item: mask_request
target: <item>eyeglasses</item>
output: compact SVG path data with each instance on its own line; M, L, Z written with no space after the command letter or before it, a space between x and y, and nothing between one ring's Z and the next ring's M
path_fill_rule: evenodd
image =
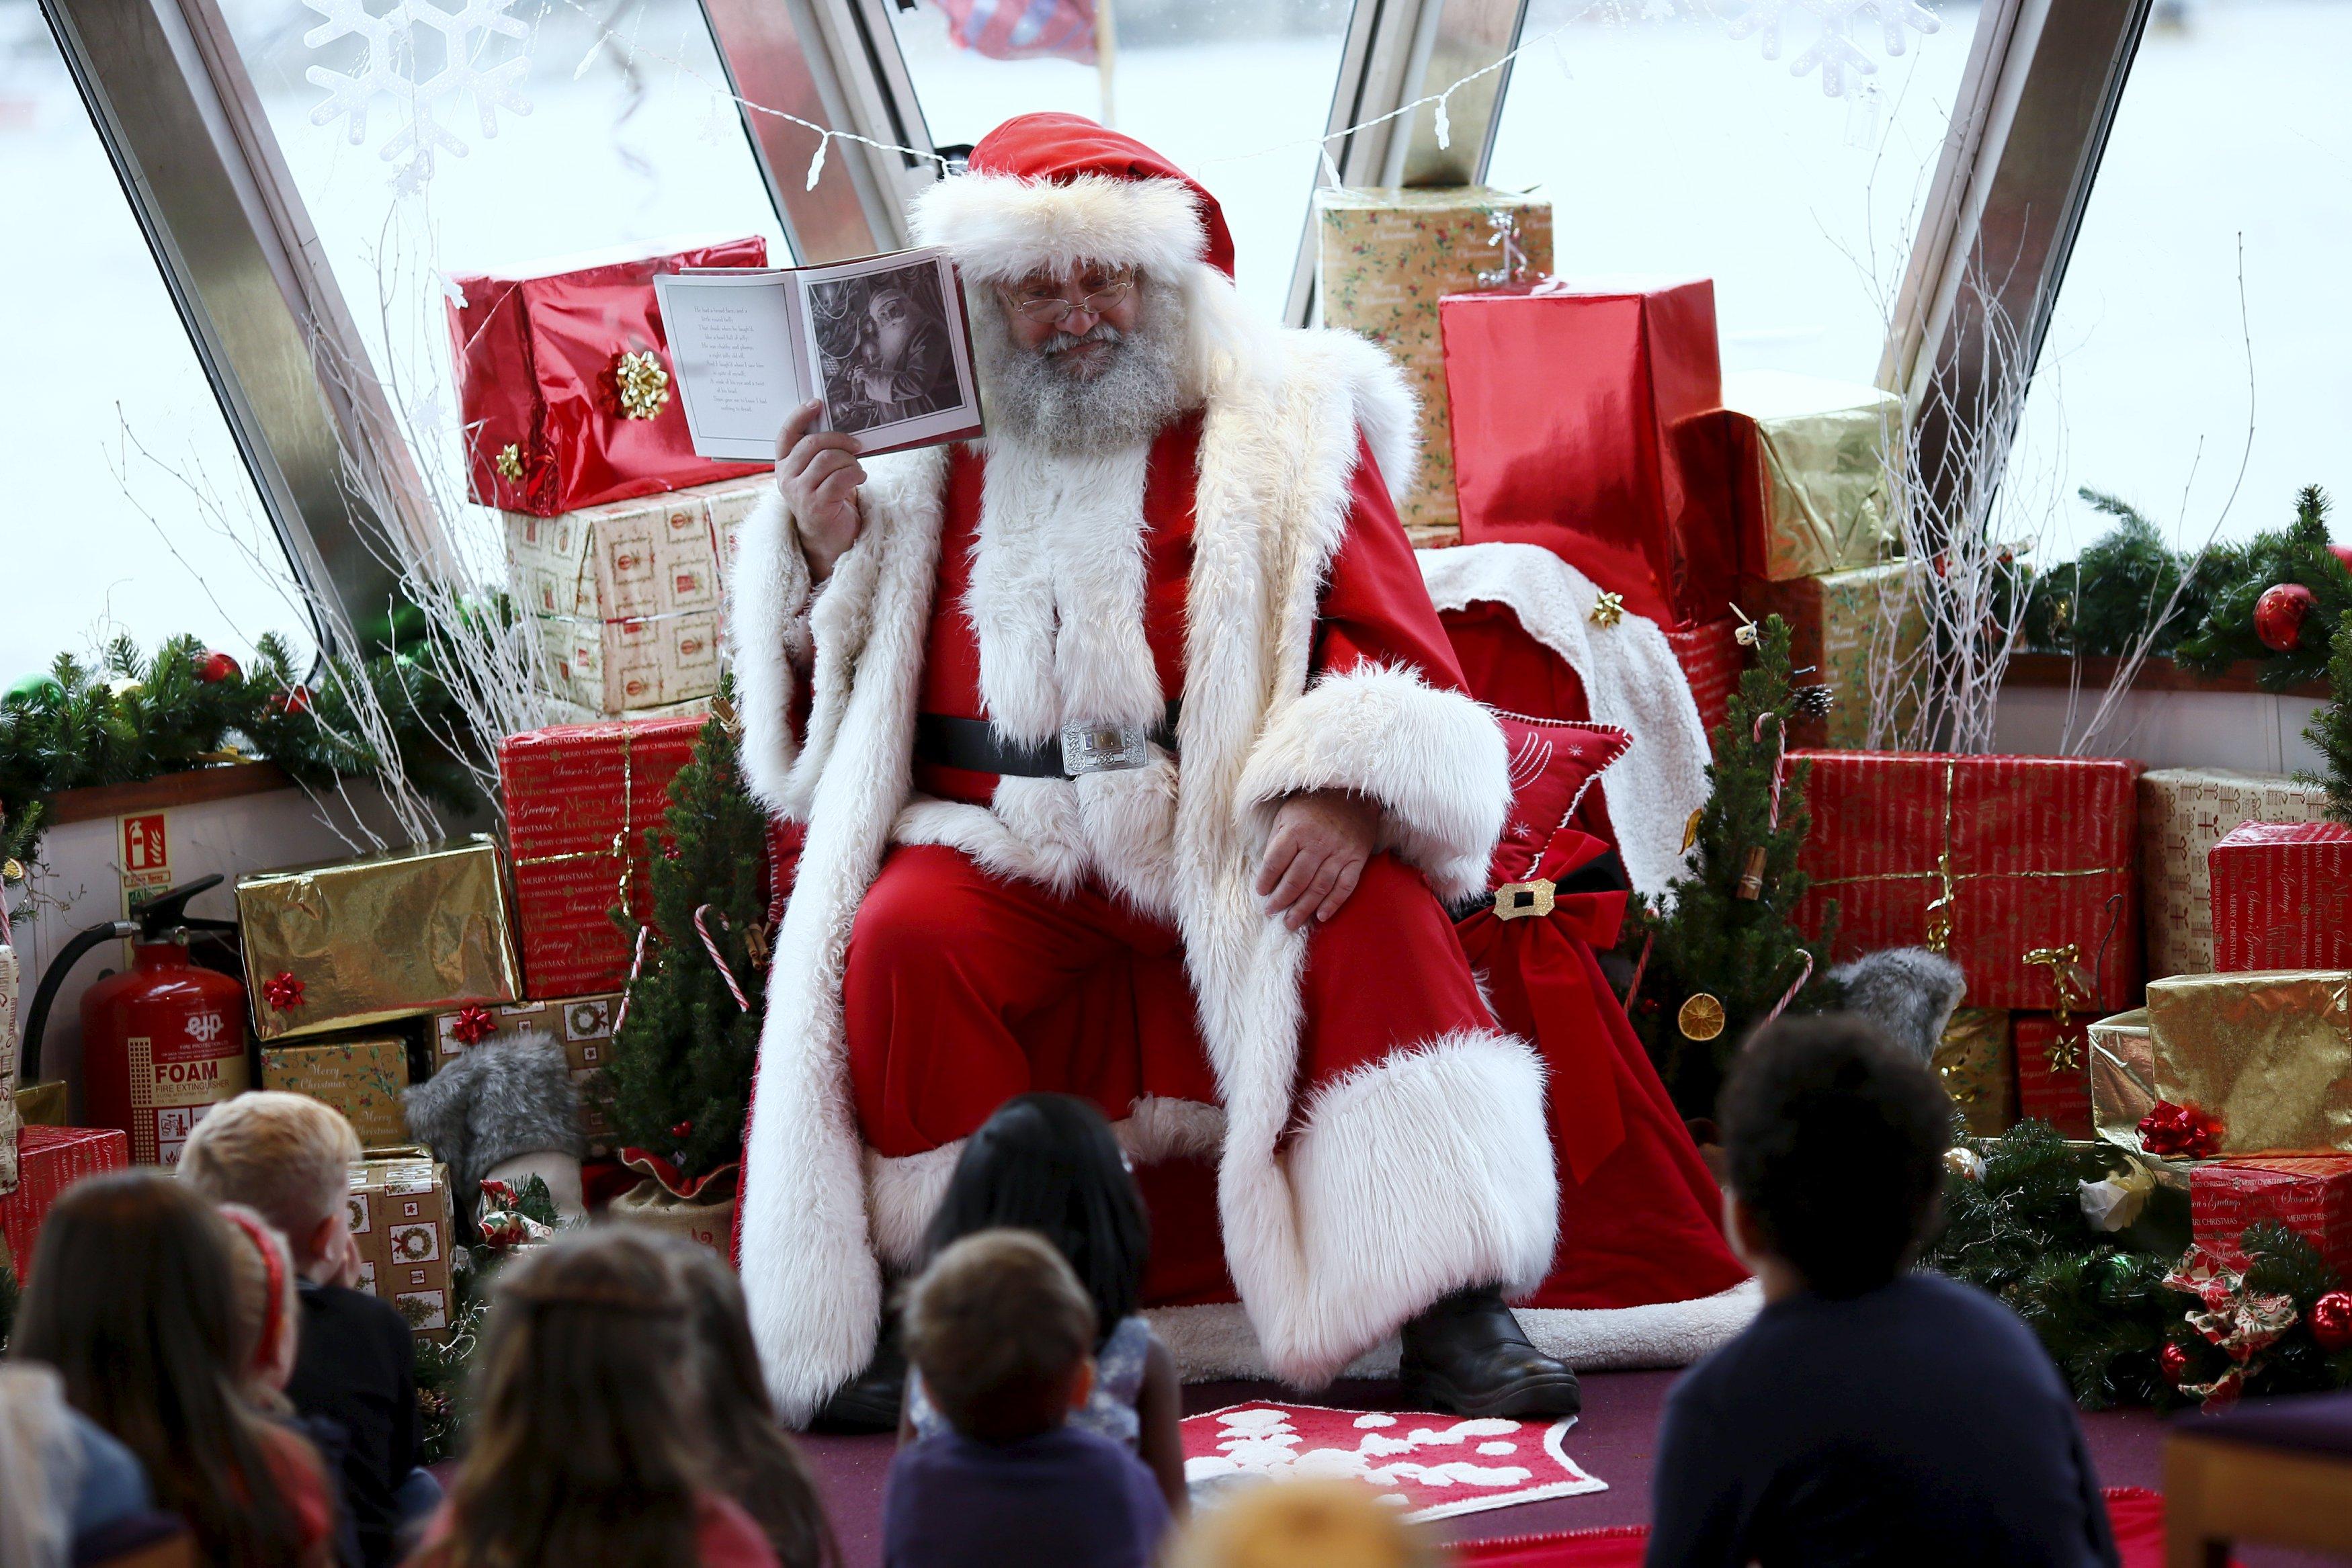
M1135 287L1135 277L1126 273L1095 287L1076 304L1062 296L1027 290L1007 293L1010 305L1025 319L1044 324L1059 324L1074 312L1081 311L1098 316L1120 304Z

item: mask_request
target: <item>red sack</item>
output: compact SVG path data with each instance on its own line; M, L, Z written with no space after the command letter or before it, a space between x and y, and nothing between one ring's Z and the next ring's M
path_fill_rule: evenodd
M1636 612L1667 628L1725 616L1738 552L1720 418L1721 382L1711 280L1609 285L1557 279L1442 298L1439 314L1453 424L1456 491L1464 542L1532 542L1558 553Z
M716 462L694 455L653 285L654 276L692 267L766 266L766 241L753 236L665 255L627 258L554 273L457 276L447 313L467 452L470 498L480 505L547 517L599 504L761 473L771 465Z

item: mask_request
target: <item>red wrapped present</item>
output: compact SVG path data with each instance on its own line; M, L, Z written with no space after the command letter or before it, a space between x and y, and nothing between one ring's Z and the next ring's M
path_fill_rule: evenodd
M1455 481L1465 543L1496 540L1536 543L1559 553L1634 612L1669 627L1724 616L1738 559L1720 419L1721 386L1712 281L1603 283L1557 279L1443 298L1439 311L1453 422Z
M609 915L625 904L640 922L652 918L646 833L661 823L671 780L688 760L706 718L683 716L548 727L506 737L499 747L499 764L509 827L526 996L537 1001L622 991L629 978L632 946Z
M2088 1140L2095 1135L2089 1090L2087 1027L2095 1018L2080 1014L2019 1013L2012 1015L2012 1037L2020 1118L2044 1121L2068 1138Z
M1666 634L1670 647L1687 679L1711 746L1715 730L1726 718L1730 696L1737 691L1743 664L1735 622L1727 618L1669 631Z
M764 472L769 465L715 462L694 455L653 285L654 276L691 267L761 267L766 265L766 241L754 236L679 251L521 274L458 276L447 314L467 443L471 499L484 506L548 517L595 505Z
M2189 1174L2192 1237L2232 1268L2244 1268L2246 1260L2240 1243L2245 1228L2262 1221L2280 1221L2309 1239L2338 1273L2352 1277L2352 1155L2226 1159L2193 1167Z
M0 1200L0 1230L20 1280L28 1272L38 1231L50 1207L68 1187L88 1176L130 1166L128 1136L119 1129L26 1125L21 1129L18 1146L19 1179L16 1188Z
M1813 882L1795 917L1801 927L1818 930L1825 902L1840 906L1834 956L1841 960L1885 947L1924 945L1945 951L1966 973L1969 1005L2051 1011L2063 1002L2074 1013L2098 1016L2135 1006L2141 975L2137 859L2137 762L2118 759L1793 749L1812 764L1808 798L1813 826L1799 864Z
M2335 822L2288 823L2248 821L2235 828L2213 845L2208 855L2215 972L2352 968L2352 829Z

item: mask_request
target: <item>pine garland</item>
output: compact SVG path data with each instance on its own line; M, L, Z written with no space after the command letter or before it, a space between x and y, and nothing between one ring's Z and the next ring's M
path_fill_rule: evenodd
M2163 1283L2189 1247L2189 1216L2184 1196L2160 1186L2137 1221L2114 1235L2095 1230L2083 1213L2079 1184L2102 1179L2124 1166L2130 1156L2103 1145L2071 1145L2048 1124L2028 1120L1995 1139L1974 1142L1984 1166L1978 1176L1954 1175L1946 1185L1943 1228L1921 1258L1921 1264L1998 1295L2033 1330L2087 1410L2122 1404L2170 1407L2189 1398L2163 1375L2160 1357L2168 1343L2189 1357L2185 1383L2208 1383L2231 1364L2187 1320L2200 1301ZM2352 1347L2330 1354L2314 1339L2308 1319L2313 1303L2342 1283L2309 1240L2284 1226L2263 1222L2242 1233L2248 1291L2290 1295L2298 1313L2293 1328L2260 1355L2244 1391L2252 1396L2352 1386Z
M2239 661L2259 662L2258 680L2267 689L2276 690L2318 679L2328 665L2336 626L2352 604L2352 573L2330 550L2327 522L2328 498L2321 487L2311 485L2298 494L2295 522L2286 531L2264 533L2225 557L2209 612L2196 633L2182 642L2176 656L2180 665L2199 674L2219 674ZM2312 590L2315 602L2303 622L2299 645L2288 653L2270 650L2253 631L2256 604L2269 586L2295 582Z
M1838 915L1831 904L1816 938L1809 941L1790 918L1811 883L1796 863L1811 825L1804 797L1811 764L1790 763L1784 769L1777 827L1772 822L1771 783L1774 764L1801 700L1790 681L1790 630L1781 617L1769 616L1757 628L1756 654L1712 739L1713 759L1706 771L1711 792L1699 816L1687 874L1675 879L1657 904L1634 894L1619 949L1643 965L1639 993L1629 999L1629 1014L1678 1106L1686 1116L1710 1116L1724 1070L1751 1028L1767 1016L1811 963L1811 975L1790 1004L1791 1011L1812 1011L1834 1004L1836 989L1826 976ZM1709 1040L1686 1035L1679 1020L1685 1004L1701 994L1719 1003L1721 1029ZM1739 888L1761 849L1759 896L1741 897Z
M366 689L394 725L394 758L408 779L431 800L462 812L482 804L458 747L477 744L436 664L431 639L336 664L331 677L309 684L298 671L289 643L274 633L260 638L251 669L243 669L186 635L168 639L148 658L127 635L110 642L94 666L66 653L53 661L47 681L23 682L0 702L0 859L35 860L49 799L68 789L140 781L241 757L271 761L304 785L323 789L341 776L370 777L384 772L388 760L363 743L348 693Z
M2023 628L2027 644L2035 650L2084 656L2115 656L2128 653L2179 588L2171 612L2156 629L2148 650L2152 656L2169 656L2204 621L2215 585L2232 574L2236 564L2230 550L2217 549L2201 558L2168 549L2156 525L2122 498L2084 487L2077 493L2085 503L2117 520L2117 527L2084 549L2078 560L2063 564L2034 578Z
M702 729L690 759L673 780L663 826L647 833L655 934L645 971L630 988L626 1014L601 1082L619 1144L657 1153L692 1179L740 1159L762 1016L766 904L766 817L741 782L734 741L717 715ZM703 941L706 930L751 1006L740 1006ZM625 909L613 916L634 942L637 926ZM716 709L731 713L732 688L723 684ZM707 908L700 931L695 916Z

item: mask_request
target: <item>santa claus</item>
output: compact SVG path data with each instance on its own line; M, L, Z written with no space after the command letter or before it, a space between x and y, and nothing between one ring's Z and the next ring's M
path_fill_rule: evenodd
M1311 1387L1402 1327L1402 1375L1412 1398L1466 1414L1570 1413L1579 1405L1572 1370L1528 1343L1504 1299L1543 1280L1555 1252L1559 1196L1538 1057L1495 1026L1444 905L1478 893L1512 793L1503 738L1462 681L1392 506L1415 470L1412 400L1381 351L1348 333L1274 329L1237 305L1231 240L1215 201L1149 148L1071 115L1028 115L1002 125L914 205L916 237L953 256L964 284L989 433L978 442L865 460L804 410L782 434L776 492L750 524L730 595L745 769L758 797L806 831L795 888L776 942L740 1208L740 1270L781 1406L804 1421L870 1365L890 1274L908 1267L962 1141L1007 1097L1034 1088L1083 1093L1105 1110L1138 1166L1181 1156L1213 1161L1223 1260L1272 1369Z

